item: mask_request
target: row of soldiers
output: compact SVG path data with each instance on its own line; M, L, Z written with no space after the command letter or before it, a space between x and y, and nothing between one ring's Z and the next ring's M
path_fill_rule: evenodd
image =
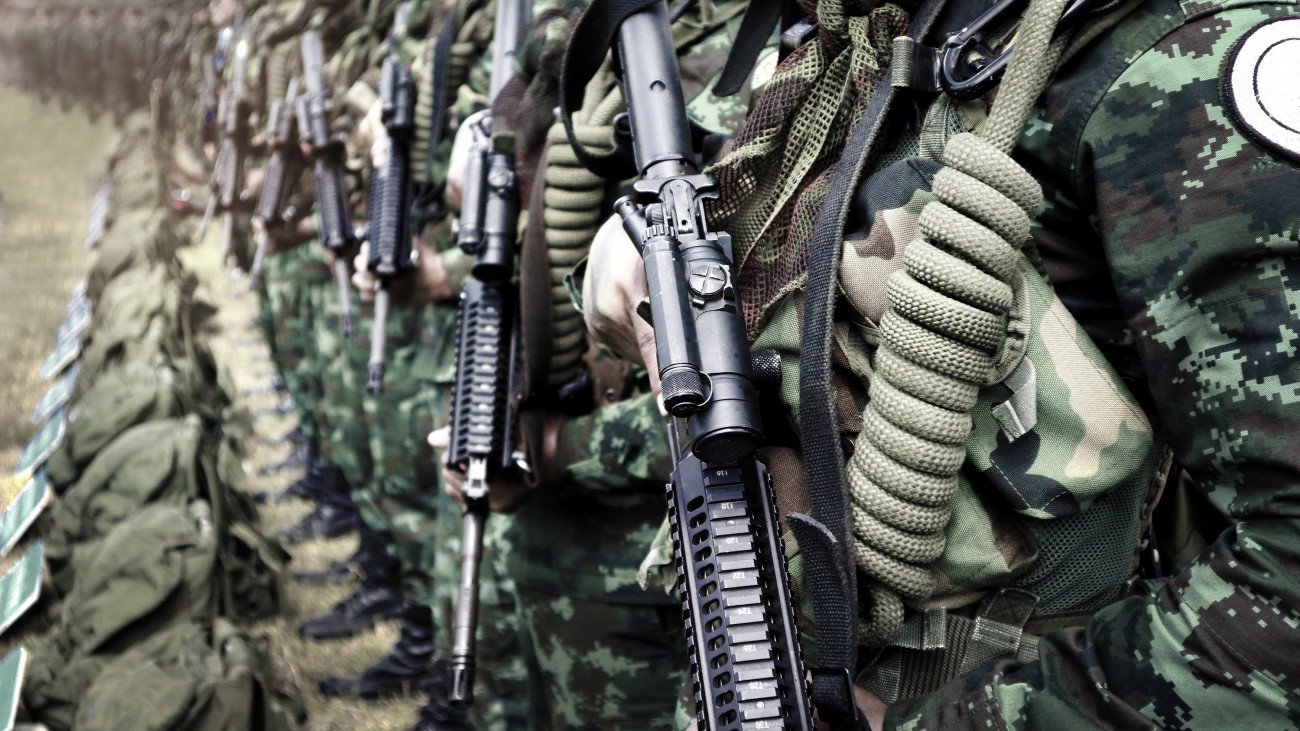
M217 44L190 76L220 69L209 202L232 259L256 284L273 361L300 421L307 475L283 496L315 499L317 507L282 539L360 532L357 555L309 579L361 578L354 594L301 631L322 639L363 631L380 615L404 624L393 652L357 677L321 679L323 692L369 696L418 687L431 694L415 727L685 727L694 702L737 710L699 720L807 725L783 709L803 677L735 677L772 633L728 647L753 622L753 606L728 603L788 580L786 635L799 635L819 716L833 727L1216 727L1295 716L1297 623L1293 366L1297 145L1274 101L1299 21L1290 3L1034 0L1030 3L808 2L809 20L790 23L780 5L702 0L674 5L536 2L506 75L493 60L504 2L277 4L216 0L208 6ZM517 470L486 474L441 462L458 374L456 297L482 274L456 241L471 237L482 181L469 172L488 150L514 158L514 175L488 179L495 193L518 190L521 378L511 388ZM664 520L663 485L706 455L689 419L665 436L659 394L664 412L695 418L722 399L761 401L765 463L781 520L776 571L757 577L719 553L751 549L744 531L762 517L720 496L698 515ZM636 64L666 38L621 36L616 61L606 55L620 20L653 7L668 16L690 121L656 118L706 153L699 159L643 159L633 172L599 153L673 136L622 115ZM483 551L475 705L463 688L462 558L461 500L491 504ZM698 197L647 220L623 202L624 226L607 216L624 177L655 170ZM756 447L752 428L695 476L724 496ZM698 351L732 364L745 347L767 355L772 383L757 397L746 364L703 374ZM675 241L692 235L722 252L685 278ZM704 311L722 338L669 341L678 317ZM691 618L683 633L682 604L659 585L696 585L681 597ZM389 180L412 202L385 208ZM648 80L650 93L674 89L667 75Z
M80 104L94 119L106 112L120 125L130 111L149 107L152 96L155 103L175 102L189 81L185 76L193 43L208 47L212 40L204 35L210 29L201 5L193 2L178 4L125 2L117 3L5 3L0 9L0 52L6 60L6 76L43 100L57 98L64 109Z
M234 209L236 266L255 273L267 340L300 423L307 476L282 494L316 500L314 512L281 533L286 542L358 529L361 538L357 554L307 580L362 579L355 592L326 615L302 624L301 634L322 641L363 631L378 617L399 617L402 633L389 655L358 676L321 679L321 692L370 698L414 688L432 694L417 728L642 728L672 725L685 675L685 645L676 602L663 588L641 588L639 566L664 517L662 487L670 468L665 434L644 370L587 346L580 317L569 303L561 271L582 259L604 216L604 182L570 161L537 162L559 127L543 109L553 108L560 40L581 8L537 6L540 22L517 57L530 59L531 73L511 82L519 96L520 149L530 162L517 170L541 184L547 175L565 176L579 200L537 209L532 220L563 217L550 231L563 235L554 268L546 266L545 304L554 307L555 345L543 389L565 397L522 417L536 435L531 474L547 488L487 523L481 578L476 701L469 710L447 698L454 611L461 574L461 507L442 487L440 459L426 438L445 424L455 375L456 300L469 274L471 257L456 247L452 225L462 191L450 170L456 138L488 104L495 5L465 2L446 5L377 3L363 9L317 2L308 29L324 48L330 131L345 150L315 149L298 171L335 164L349 184L347 218L369 222L372 243L377 235L365 175L381 175L387 146L405 144L382 117L380 67L390 54L413 72L416 103L411 139L413 255L382 281L389 301L380 320L373 302L377 281L369 251L349 230L340 242L317 230L308 212L320 197L321 174L294 179L271 221L255 216L259 172L237 198L215 204L213 216ZM272 130L273 108L288 109L294 77L303 74L297 93L318 83L303 63L301 35L269 38L263 29L300 10L246 2L213 5L213 26L233 29L224 72L228 105L236 92L247 119L228 127L250 131L245 167L268 171L297 152ZM703 3L681 17L681 53L694 64L689 83L707 117L733 131L743 118L744 100L706 99L709 79L721 70L728 38L740 20L743 3ZM591 129L609 134L619 105L608 102L592 110ZM371 383L375 328L383 327L382 385ZM605 75L599 101L616 96L613 74Z

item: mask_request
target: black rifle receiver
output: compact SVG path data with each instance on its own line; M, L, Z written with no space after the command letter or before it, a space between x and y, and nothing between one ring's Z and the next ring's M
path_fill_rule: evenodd
M252 216L252 225L256 247L249 274L250 289L257 290L271 231L294 223L298 213L287 203L294 183L298 178L303 163L298 140L295 110L298 96L299 80L295 77L289 81L285 99L273 102L267 121L267 144L272 153L265 169L260 195Z
M373 171L371 185L368 268L377 277L367 389L373 394L380 394L383 386L386 340L385 331L389 300L388 287L394 278L414 268L411 243L410 216L412 194L410 148L414 132L414 114L416 102L416 87L410 70L401 62L396 49L396 36L404 30L410 2L403 2L397 9L388 51L382 66L381 95L382 114L390 145L388 160L381 170Z
M236 16L230 49L234 56L231 81L219 97L218 118L220 141L209 186L212 194L199 231L200 240L204 237L214 215L220 213L222 226L221 262L224 267L233 256L234 220L235 210L242 202L243 179L248 140L248 112L245 99L244 80L249 52L241 10Z
M334 254L333 268L340 299L342 332L345 337L351 337L354 332L350 293L350 278L346 255L357 239L348 208L342 170L345 153L343 141L329 134L329 116L332 110L332 100L323 80L324 54L320 36L312 30L302 34L300 43L307 91L297 102L301 137L310 148L310 156L314 164L314 179L318 218L317 227L322 244Z
M634 185L635 196L615 203L626 231L643 254L664 404L672 416L669 432L676 465L668 491L679 589L689 642L697 715L701 729L813 729L811 711L770 478L754 454L764 438L751 359L733 284L730 235L708 229L702 201L717 196L715 180L698 172L666 7L662 2L627 17L619 28L617 47L640 179Z
M515 421L509 392L516 387L520 349L518 287L512 280L517 252L518 192L516 186L513 151L497 150L492 143L492 120L485 115L471 129L474 139L467 167L462 209L457 230L457 245L473 256L472 277L461 294L458 327L456 382L452 400L448 462L465 470L461 578L453 626L449 701L464 707L473 703L479 579L484 527L489 509L488 479L517 467L513 442ZM529 0L500 0L494 27L494 52L489 99L493 99L514 73L514 55L531 10Z

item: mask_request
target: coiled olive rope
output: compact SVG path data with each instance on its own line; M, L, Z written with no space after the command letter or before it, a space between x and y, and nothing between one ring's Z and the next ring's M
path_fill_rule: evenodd
M890 307L880 322L881 339L861 433L847 468L852 505L852 526L855 561L868 578L871 605L858 640L869 646L887 646L903 624L904 604L925 601L935 589L930 564L943 553L946 528L972 422L970 414L980 390L994 375L1021 280L1020 249L1030 238L1030 218L1043 198L1036 180L1009 157L1032 106L1047 82L1062 45L1051 37L1067 0L1034 0L1024 16L1011 60L983 133L954 136L943 151L946 165L935 177L932 189L937 199L923 209L918 222L924 238L911 244L904 253L904 269L889 277L887 291Z
M551 276L552 328L552 347L548 378L550 387L558 387L574 379L586 350L586 330L583 315L571 306L564 278L587 254L605 215L604 202L607 180L592 173L580 163L569 144L564 125L557 121L548 131L549 148L545 173L544 208L545 237ZM581 143L591 150L606 151L612 149L613 119L623 106L622 96L617 87L611 89L601 84L591 84L592 95L574 118L574 131ZM604 92L602 97L593 96L597 88Z

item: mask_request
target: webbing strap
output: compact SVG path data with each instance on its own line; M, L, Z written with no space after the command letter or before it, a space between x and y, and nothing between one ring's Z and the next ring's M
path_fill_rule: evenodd
M823 670L837 670L852 674L856 664L857 600L856 573L851 555L847 524L848 494L845 489L844 458L834 413L830 371L831 327L835 306L837 277L848 205L895 94L889 70L881 82L851 136L831 176L829 189L818 215L810 247L800 371L800 421L810 503L810 517L799 516L799 521L817 525L821 530L810 530L808 525L797 535L813 590L819 664ZM847 696L828 683L818 683L815 675L811 694L821 717L853 718L856 710L850 689ZM919 39L927 33L943 6L945 0L926 0L913 19L907 35ZM821 584L842 579L839 590L823 597ZM833 728L845 728L848 724L831 721Z
M449 14L440 31L433 50L432 68L430 73L432 101L430 125L430 136L426 162L429 181L434 179L433 170L438 158L438 150L446 125L445 115L448 92L447 87L452 47L459 20L463 22L483 5L484 0L469 0L463 15L454 10Z
M586 87L603 64L606 54L613 45L622 22L631 15L654 6L664 0L594 0L583 14L575 28L566 51L560 79L560 103L562 119L569 142L580 164L604 179L621 180L635 173L635 163L631 158L631 148L619 145L608 153L593 153L580 142L574 131L573 113L581 108Z
M721 97L731 96L738 92L754 67L773 29L782 17L784 6L783 0L751 0L741 24L732 43L732 47L718 81L713 90L714 95Z
M457 23L457 13L453 10L444 22L435 43L430 74L431 111L430 116L429 140L426 159L427 180L434 180L434 170L445 122L444 118L447 93L446 87L450 57L450 49L453 42Z

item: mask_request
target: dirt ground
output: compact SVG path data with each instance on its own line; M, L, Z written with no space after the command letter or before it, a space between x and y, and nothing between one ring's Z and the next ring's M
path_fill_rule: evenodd
M90 259L81 249L92 203L115 134L104 120L94 124L79 112L66 113L11 90L0 89L0 272L0 509L9 503L22 485L12 476L21 448L35 430L30 415L50 384L39 379L39 365L53 348L53 337L75 284L84 276ZM371 702L323 698L316 690L318 678L334 674L354 674L385 655L397 637L398 627L382 622L375 631L344 641L306 642L296 634L300 622L323 613L353 590L353 585L321 586L286 580L284 610L279 618L249 626L250 631L270 636L279 682L298 689L308 710L310 731L385 731L411 728L423 698L410 697ZM181 260L203 280L207 295L219 308L213 348L220 364L229 369L242 392L264 388L271 368L264 345L251 325L257 305L244 280L231 280L220 270L216 230L206 241L182 251ZM290 472L264 477L261 467L284 459L290 447L263 442L293 428L292 418L260 414L245 466L249 491L279 490L298 477ZM354 551L354 536L327 541L312 541L288 547L293 556L291 571L315 570ZM0 653L20 644L34 650L49 640L50 628L39 620L26 620L0 638ZM298 500L263 508L262 526L269 534L307 514L311 506ZM256 414L272 407L273 396L242 394L243 404ZM30 537L0 562L0 570L6 570L34 538Z

